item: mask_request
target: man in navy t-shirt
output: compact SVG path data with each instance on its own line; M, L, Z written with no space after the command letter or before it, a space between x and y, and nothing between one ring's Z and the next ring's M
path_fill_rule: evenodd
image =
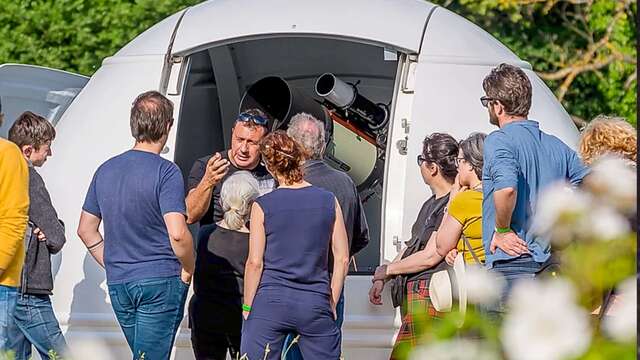
M136 143L132 149L110 159L101 165L94 175L85 199L78 229L78 234L96 261L105 268L112 306L135 359L143 357L149 359L168 359L179 324L182 320L185 301L194 265L192 238L187 227L183 176L175 164L159 156L166 143L173 121L173 104L157 91L149 91L138 96L131 109L131 131ZM99 231L100 222L104 220L104 238Z

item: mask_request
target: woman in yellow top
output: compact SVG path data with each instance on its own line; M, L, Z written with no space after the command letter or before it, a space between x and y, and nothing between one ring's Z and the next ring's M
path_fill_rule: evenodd
M473 133L466 139L460 142L458 156L456 160L458 176L451 192L445 215L436 234L436 251L439 256L445 256L446 262L451 265L458 254L463 254L465 263L472 264L480 262L484 263L485 255L482 240L482 202L483 198L482 187L483 145L486 135L482 133Z

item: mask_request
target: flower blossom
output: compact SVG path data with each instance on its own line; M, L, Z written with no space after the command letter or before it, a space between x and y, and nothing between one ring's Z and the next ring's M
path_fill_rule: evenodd
M588 313L574 302L574 292L570 283L564 280L554 279L552 280L522 281L515 284L509 300L509 308L501 330L501 337L504 349L509 359L528 360L557 360L578 357L588 349L591 337Z

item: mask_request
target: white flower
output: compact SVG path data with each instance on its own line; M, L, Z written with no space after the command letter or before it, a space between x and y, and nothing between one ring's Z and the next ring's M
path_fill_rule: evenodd
M637 281L635 277L623 281L619 287L619 294L615 296L621 304L617 304L616 309L612 309L613 314L605 316L603 323L603 327L606 333L617 341L624 342L635 341L637 325Z
M505 318L501 332L501 337L504 349L509 359L528 360L557 360L576 357L580 355L588 349L591 337L588 314L574 302L574 293L571 284L564 280L554 279L552 280L526 280L515 284L509 300L509 311Z
M437 342L425 346L419 347L412 351L409 358L411 360L465 360L469 359L480 360L495 360L501 357L493 350L486 345L478 341L461 339L459 340L452 340Z
M504 278L489 271L482 266L475 266L471 265L466 267L465 272L465 283L467 294L467 298L470 303L485 305L492 305L498 300L505 285L505 281Z
M630 231L630 227L626 218L625 218L609 206L597 206L592 208L588 215L583 219L583 223L580 227L585 232L587 232L590 237L601 240L610 240L618 238L626 234Z
M542 191L537 200L536 208L532 224L532 231L537 234L549 238L555 243L559 245L566 244L572 240L578 227L576 226L579 221L589 210L592 205L592 199L588 194L573 188L568 184L564 182L558 182L548 187Z
M637 174L635 169L630 166L625 160L613 155L605 155L596 161L592 167L591 172L585 180L588 187L593 193L597 195L604 201L627 213L633 213L636 209L637 192L636 183Z

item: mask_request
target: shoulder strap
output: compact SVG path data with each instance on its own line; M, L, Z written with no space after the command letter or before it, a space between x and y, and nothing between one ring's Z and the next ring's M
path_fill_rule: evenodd
M470 244L470 243L466 236L463 235L465 234L461 234L462 237L466 247L468 248L471 253L472 257L473 257L477 264L482 264L475 252Z

